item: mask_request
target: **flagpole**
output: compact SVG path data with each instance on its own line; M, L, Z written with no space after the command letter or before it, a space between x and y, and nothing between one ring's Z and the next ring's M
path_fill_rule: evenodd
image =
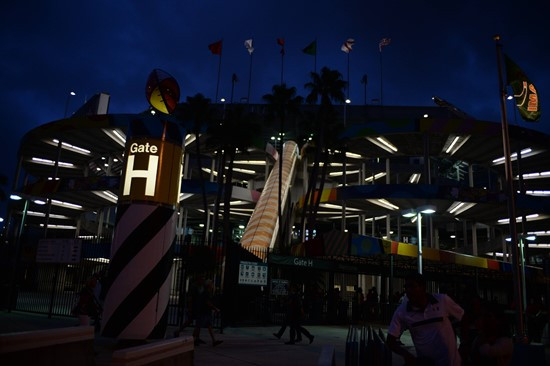
M252 61L253 53L254 52L250 53L250 61L249 74L248 91L247 100L247 104L250 104L250 97L251 87L252 69Z
M217 78L217 82L215 99L215 103L219 103L218 98L219 89L221 70L221 65L222 59L223 47L220 51L219 58L218 73ZM223 38L221 41L223 45Z
M364 105L367 105L367 76L368 75L364 74L362 79L361 81L364 85Z
M379 51L380 57L380 105L383 105L383 82L382 63L382 52L381 47Z
M316 65L317 61L316 63L317 57L317 37L315 40L315 46L314 63L314 71L316 74Z
M233 73L232 78L231 95L230 100L230 104L233 104L234 90L235 82L237 81L236 79L236 75L237 74Z
M512 267L513 276L514 298L516 307L515 312L516 329L515 340L518 343L527 343L527 339L524 326L524 305L522 299L523 292L521 279L523 274L520 269L517 230L515 207L515 194L513 184L513 177L511 160L510 155L510 144L506 111L506 91L504 87L502 71L502 48L499 35L495 35L494 40L496 45L499 85L503 146L505 162L505 173L506 179L509 226L511 241Z
M281 51L281 79L280 84L282 85L284 81L283 75L284 69L284 54L285 56L284 49L284 45Z

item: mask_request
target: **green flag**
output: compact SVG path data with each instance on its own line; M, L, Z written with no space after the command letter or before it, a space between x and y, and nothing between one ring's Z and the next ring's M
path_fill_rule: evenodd
M516 104L522 117L525 121L532 122L538 121L541 115L539 98L535 87L529 80L526 75L508 56L504 55L505 59L507 80L507 85L511 86L513 90Z
M316 51L317 47L316 44L316 40L315 40L303 49L302 51L307 54L312 55L316 55Z

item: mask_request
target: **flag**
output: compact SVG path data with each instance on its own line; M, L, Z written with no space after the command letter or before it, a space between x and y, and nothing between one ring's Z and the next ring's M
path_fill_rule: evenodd
M315 40L303 49L302 52L303 52L309 55L316 55L316 48L317 50L316 40Z
M513 90L516 104L522 117L525 121L532 122L538 121L541 113L540 108L540 103L535 86L529 80L526 75L508 56L504 55L506 68L507 85L511 86Z
M281 51L279 52L283 55L285 54L285 50L284 46L285 44L285 40L282 38L277 38L277 44L281 46Z
M245 40L244 45L247 50L251 56L254 51L253 44L252 46L253 40L251 39L247 39L249 40Z
M382 47L389 45L391 42L391 38L382 38L379 43L379 51L382 52Z
M207 46L212 53L213 54L217 55L221 55L222 51L222 40L218 41Z
M367 84L367 76L365 73L360 81L362 84Z
M234 72L232 75L232 82L238 82L238 78L236 74Z
M352 48L355 42L354 39L350 38L349 38L342 44L341 49L343 52L348 53L352 51Z

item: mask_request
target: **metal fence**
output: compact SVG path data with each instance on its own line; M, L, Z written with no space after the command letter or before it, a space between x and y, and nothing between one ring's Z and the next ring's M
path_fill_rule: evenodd
M106 271L110 249L110 241L104 240L82 240L82 260L77 264L43 263L36 262L35 257L24 256L17 265L16 277L11 286L11 292L15 298L11 303L15 310L59 316L71 316L71 311L78 297L80 291L93 274Z

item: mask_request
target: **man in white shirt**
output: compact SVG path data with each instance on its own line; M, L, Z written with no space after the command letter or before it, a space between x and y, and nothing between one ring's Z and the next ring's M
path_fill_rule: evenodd
M392 318L388 331L387 344L390 349L404 358L406 365L461 366L461 360L457 346L456 338L450 318L460 321L465 311L448 296L444 294L431 294L426 292L425 279L421 274L415 273L408 276L405 281L406 298L396 310ZM409 329L416 351L416 356L400 345L398 340L402 333Z

